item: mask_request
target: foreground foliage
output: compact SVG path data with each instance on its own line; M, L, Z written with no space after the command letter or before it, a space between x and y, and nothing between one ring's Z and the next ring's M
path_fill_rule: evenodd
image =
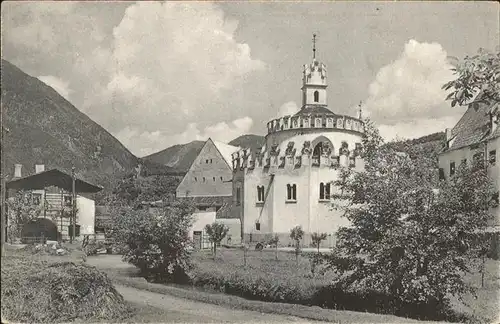
M182 282L187 280L187 272L191 269L190 254L191 241L188 236L188 231L193 221L193 208L187 203L177 203L151 211L146 209L136 210L129 208L122 208L120 213L113 217L114 228L113 238L126 246L123 252L123 260L128 262L138 267L143 277L162 282Z
M89 322L114 320L124 318L130 314L129 309L122 297L115 289L106 275L95 268L84 264L78 264L71 262L50 262L46 260L34 260L31 255L2 257L2 271L1 300L2 316L9 321L31 323L44 323L67 322L78 319Z
M463 274L472 272L471 264L484 253L485 239L479 234L487 225L487 221L491 216L488 212L489 203L494 191L483 162L479 161L468 167L463 165L449 181L439 181L434 161L422 155L415 158L379 145L381 141L375 130L365 153L365 172L355 172L349 168L341 170L340 180L336 182L343 194L343 204L336 204L335 208L340 208L353 226L341 228L338 232L338 245L335 252L324 257L324 262L329 268L338 272L341 278L334 286L344 291L363 292L384 296L381 300L387 299L390 308L401 309L409 305L415 308L426 307L438 313L447 310L450 296L464 294L474 289L463 280Z

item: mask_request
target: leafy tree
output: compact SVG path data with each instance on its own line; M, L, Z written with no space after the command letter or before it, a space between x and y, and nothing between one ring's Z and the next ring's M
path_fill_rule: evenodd
M322 241L326 239L327 238L327 234L325 233L313 233L311 238L314 246L317 247L318 252L319 254L319 249Z
M7 234L9 242L12 244L17 237L19 239L23 226L27 223L39 217L42 213L43 209L41 204L35 204L33 194L29 191L18 191L15 195L6 201L8 208L8 219Z
M468 104L475 102L487 104L491 104L500 102L500 52L494 53L488 51L484 49L479 49L478 54L471 57L467 56L462 62L458 62L453 70L457 78L443 85L443 89L448 90L452 89L446 99L451 101L451 106ZM474 97L480 92L480 96Z
M275 247L275 259L278 260L278 248L279 238L278 234L274 234L276 235L269 240L269 244Z
M122 208L120 214L113 215L114 231L114 239L126 246L124 250L123 259L139 268L143 276L162 282L177 282L185 280L188 272L191 268L190 253L191 241L188 234L193 221L193 213L194 209L191 205L181 202L174 202L173 204L158 209L154 212L147 210L135 210L130 207Z
M298 265L298 259L301 249L300 242L302 239L304 235L304 232L301 226L296 226L290 230L290 238L295 241L295 249L296 261Z
M215 222L211 224L206 224L205 229L209 237L209 241L213 243L214 255L214 260L216 257L216 251L217 247L227 234L229 230L229 228L225 225L221 223Z
M335 183L344 194L334 208L342 209L351 226L339 228L337 252L326 257L328 267L337 271L342 275L338 284L346 289L358 289L371 290L390 295L401 303L421 303L444 306L450 295L459 295L472 289L463 279L462 273L472 271L472 264L481 253L485 243L477 233L487 226L489 199L492 195L493 189L483 163L460 167L456 175L448 181L439 181L433 160L421 155L419 159L411 159L408 155L380 145L367 138L365 157L365 170L359 173L349 169L341 170L345 176ZM378 138L377 131L372 129L374 139Z

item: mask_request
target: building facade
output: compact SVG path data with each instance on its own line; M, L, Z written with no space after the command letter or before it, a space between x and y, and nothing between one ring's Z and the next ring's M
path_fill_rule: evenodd
M210 243L205 232L205 226L216 221L229 225L234 224L234 220L230 219L231 213L232 191L232 153L241 148L208 139L181 182L176 190L176 197L179 199L184 199L188 200L195 206L194 221L189 233L197 248L210 248ZM234 228L232 232L222 243L225 244L239 244L241 236L239 232L233 234Z
M72 193L68 190L53 184L58 182L50 180L54 178L64 176L69 179L71 177L56 169L45 171L45 165L35 165L35 174L26 177L22 177L22 164L16 164L15 169L14 176L7 186L15 186L16 182L22 182L18 189L10 189L9 200L12 201L17 190L21 190L30 196L30 203L39 210L39 218L29 224L25 224L21 232L22 238L31 237L38 237L42 231L45 237L50 240L69 240L72 227L71 219L73 204L73 198ZM84 235L91 235L95 233L95 204L93 199L89 196L81 193L76 195L76 224L75 228L76 238L80 238ZM101 189L87 183L94 190L99 190ZM78 189L83 181L78 179ZM68 182L66 178L63 182ZM7 211L10 213L14 211Z
M335 233L339 227L348 225L348 221L342 217L340 211L332 210L332 198L339 193L332 182L338 179L339 167L349 166L359 170L365 169L361 153L361 145L364 134L364 125L361 119L332 112L327 105L327 73L326 66L314 58L312 62L303 67L302 94L302 107L298 113L272 120L267 123L268 130L264 146L259 150L244 149L232 154L233 178L233 216L241 220L242 228L242 238L246 243L266 240L277 234L282 245L291 245L290 230L299 224L305 232L303 243L308 246L311 242L311 233L318 232L328 234L328 239L323 242L324 246L332 247L335 243Z
M494 217L490 221L489 231L500 233L500 207L498 207L498 192L500 189L500 162L498 161L500 152L500 130L498 117L499 103L493 104L476 103L470 105L462 117L452 129L446 129L446 145L439 157L439 170L441 179L447 179L454 175L456 171L462 163L470 164L475 160L482 160L486 164L488 173L496 190L496 196L492 198L497 201L497 207L492 207L491 212Z

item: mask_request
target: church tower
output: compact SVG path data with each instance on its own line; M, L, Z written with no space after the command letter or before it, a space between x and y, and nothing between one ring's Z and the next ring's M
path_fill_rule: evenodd
M316 105L327 106L327 94L326 90L327 86L327 74L326 65L316 60L316 36L314 33L313 38L313 60L311 64L304 65L303 76L302 97L302 109L307 106Z

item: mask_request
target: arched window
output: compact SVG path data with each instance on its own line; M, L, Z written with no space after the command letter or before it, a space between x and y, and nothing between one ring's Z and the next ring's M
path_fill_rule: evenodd
M256 200L259 202L264 202L264 195L265 197L264 190L264 186L257 186L258 199Z
M314 93L314 102L319 102L319 93L320 92L316 91Z
M330 183L320 183L320 190L319 199L322 200L326 200L330 199Z
M291 184L287 184L287 200L290 201L295 201L296 199L296 184L290 185Z

